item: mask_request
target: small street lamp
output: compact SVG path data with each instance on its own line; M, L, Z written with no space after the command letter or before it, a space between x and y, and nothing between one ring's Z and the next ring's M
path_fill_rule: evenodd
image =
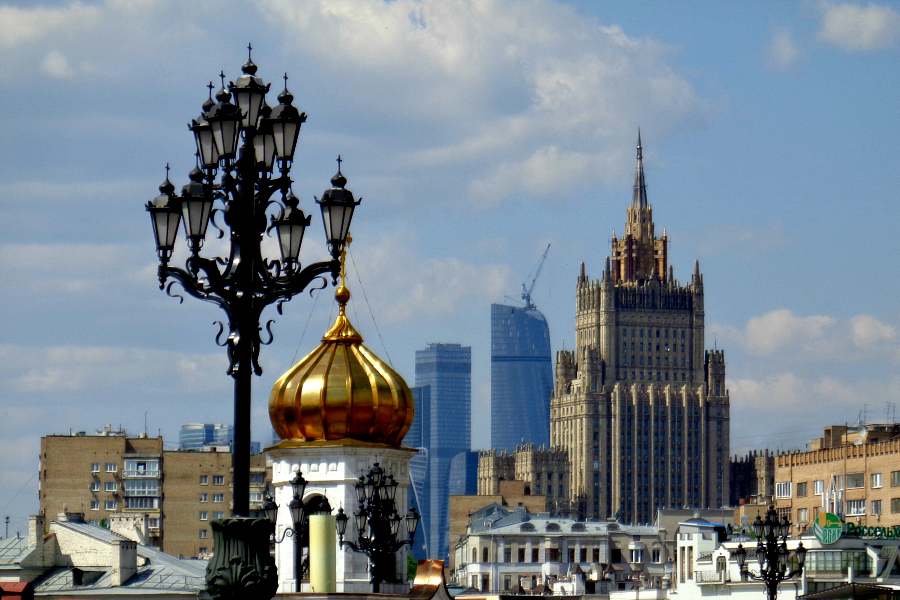
M802 573L807 550L801 541L795 551L788 551L786 541L789 536L791 523L787 514L780 520L773 504L770 505L763 521L758 515L752 526L758 541L756 549L756 555L759 562L760 571L758 575L751 572L746 564L747 552L740 543L734 553L741 571L742 579L750 578L764 582L769 600L776 600L779 583Z
M390 474L385 476L385 472L376 461L366 475L361 475L355 486L358 502L358 510L353 514L357 532L357 543L343 540L350 517L340 507L336 519L336 524L341 546L346 546L357 552L365 553L371 561L373 591L378 594L380 582L397 583L396 553L405 545L412 547L420 516L413 506L403 518L398 514L395 500L398 483ZM405 520L408 535L407 539L398 539L400 523Z
M298 469L290 480L293 496L288 505L291 516L293 527L285 529L279 540L273 532L274 543L281 543L287 537L291 537L295 544L295 557L296 589L299 594L301 581L309 575L309 561L308 556L303 556L303 549L309 547L309 515L331 515L332 509L326 498L317 496L304 503L303 498L308 483ZM277 519L278 506L271 496L267 494L264 503L264 511L266 518L274 524Z
M218 305L226 314L227 324L220 322L216 343L227 348L229 363L228 373L234 380L233 514L249 517L249 473L252 375L263 373L258 361L260 346L272 343L271 322L264 324L269 339L262 340L260 321L262 310L275 303L280 315L282 304L306 289L314 280L330 272L334 284L340 269L340 257L355 208L359 203L345 187L346 179L339 170L322 199L318 200L332 260L302 266L299 257L305 229L312 218L305 215L292 191L290 173L300 129L307 116L292 105L294 98L287 88L287 76L276 106L267 106L265 96L271 86L256 75L257 67L249 57L242 69L242 75L226 86L224 73L219 74L223 84L213 99L211 82L209 98L203 103L201 114L188 125L196 141L197 164L179 196L168 175L159 189L161 193L145 207L151 216L159 261L158 275L160 286L171 296L182 298L171 291L176 282L191 296ZM204 257L200 255L211 222L221 239L228 232L229 248L222 256ZM183 269L170 265L181 221L190 254ZM262 239L274 229L280 251L279 259L266 259L261 250Z

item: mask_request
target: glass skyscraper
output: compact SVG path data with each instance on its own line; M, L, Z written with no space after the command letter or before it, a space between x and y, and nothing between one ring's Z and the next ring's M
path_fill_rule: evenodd
M422 446L427 449L427 472L424 485L423 524L428 540L430 558L449 559L449 481L452 461L460 453L470 450L471 442L470 426L471 418L471 348L457 344L434 344L416 352L416 387L428 387L428 392L419 395L413 429L421 430Z
M550 399L553 383L549 329L545 316L530 304L524 308L495 304L491 305L491 446L498 451L506 450L513 453L517 445L533 443L537 448L550 445Z

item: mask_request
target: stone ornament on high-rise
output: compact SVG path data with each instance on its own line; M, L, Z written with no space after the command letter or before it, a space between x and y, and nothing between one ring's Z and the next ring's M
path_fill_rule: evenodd
M576 350L558 352L551 410L551 446L569 452L571 502L581 516L597 518L616 517L628 523L653 523L657 508L717 508L727 503L729 495L729 399L725 384L724 351L705 351L704 282L697 262L689 283L680 285L668 263L668 236L656 237L651 205L648 200L639 132L634 190L623 237L612 236L612 256L606 258L601 280L590 280L582 263L576 286Z

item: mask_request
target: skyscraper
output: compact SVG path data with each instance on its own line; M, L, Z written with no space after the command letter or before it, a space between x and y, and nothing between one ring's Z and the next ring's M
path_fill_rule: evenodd
M208 423L204 424L194 423L196 424L186 424L182 426L179 436L180 440L180 449L185 450L201 450L205 446L221 445L226 446L230 446L233 441L234 435L234 427L230 425Z
M449 495L448 484L452 460L460 453L470 449L471 441L470 427L471 413L471 348L455 344L441 344L433 343L425 349L416 351L416 387L428 386L429 392L421 395L422 405L416 407L416 413L422 415L423 446L428 450L428 465L425 486L427 506L423 506L423 524L427 529L431 558L449 558L448 532L449 528Z
M656 508L718 508L729 499L729 397L725 385L724 351L705 351L703 278L697 262L689 284L680 285L667 261L668 237L655 237L652 209L648 201L639 134L634 189L623 238L612 237L612 261L608 256L600 281L588 279L583 262L576 286L576 350L558 352L554 396L551 402L551 444L569 451L571 500L585 517L613 517L632 523L651 523Z
M549 446L550 397L553 383L549 329L544 315L537 310L528 295L525 307L515 307L497 304L491 304L491 447L499 451L514 452L517 445L533 444L537 447Z

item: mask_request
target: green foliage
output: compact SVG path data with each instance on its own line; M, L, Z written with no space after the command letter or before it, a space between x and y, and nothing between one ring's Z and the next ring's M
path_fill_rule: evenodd
M411 581L415 579L415 576L417 568L417 560L412 551L407 553L407 579Z
M105 528L109 529L109 523L107 518L104 518L99 521L99 526Z

